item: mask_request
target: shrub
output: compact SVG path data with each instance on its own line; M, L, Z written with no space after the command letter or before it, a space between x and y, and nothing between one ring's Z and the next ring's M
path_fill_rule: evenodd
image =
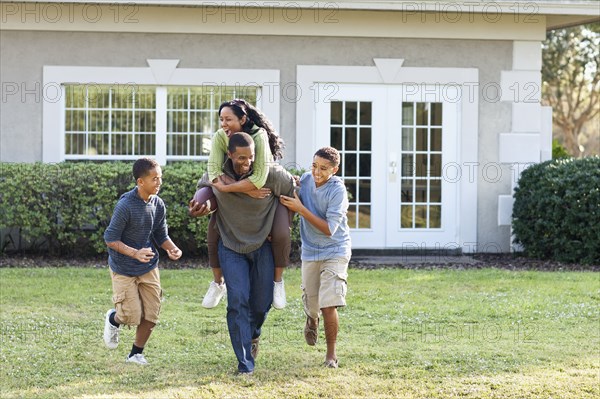
M132 189L135 185L131 172L132 162L81 163L71 162L56 164L19 164L1 163L2 173L0 179L0 200L3 204L0 219L0 228L6 233L1 248L3 252L14 250L48 253L54 255L89 255L107 252L103 234L109 223L116 202L123 193ZM170 236L189 253L202 253L207 222L203 218L193 219L187 217L187 199L191 198L195 190L195 183L205 169L205 163L195 163L187 162L164 166L164 182L160 195L166 202Z
M93 255L107 252L103 234L109 223L116 202L123 193L132 189L135 185L131 172L132 162L108 162L102 163L78 162L55 164L24 164L0 163L0 202L2 206L0 216L0 231L4 232L0 245L0 253L14 251L44 253L55 255ZM206 169L206 162L177 162L163 167L163 185L159 194L167 206L167 218L170 238L188 255L207 255L206 234L209 217L191 218L187 214L188 203L196 189L196 183ZM299 248L298 221L293 224L292 247Z
M580 263L600 263L600 156L581 159L559 159L534 165L523 171L514 194L513 221L513 228L516 244L522 244L527 255L544 259L552 259L563 262Z

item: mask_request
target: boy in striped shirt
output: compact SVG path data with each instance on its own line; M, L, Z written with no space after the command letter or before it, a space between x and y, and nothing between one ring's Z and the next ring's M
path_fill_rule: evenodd
M133 166L133 175L136 181L136 187L121 196L115 208L110 224L104 234L104 238L108 247L109 257L108 261L112 280L114 309L107 310L105 321L104 342L108 348L115 349L118 345L120 324L137 326L135 341L126 362L142 365L148 364L143 354L144 347L149 338L153 328L158 321L162 294L158 266L159 256L157 247L163 248L171 259L178 260L183 252L169 239L166 221L166 209L163 201L158 195L162 182L162 171L160 165L153 159L143 158L136 161Z

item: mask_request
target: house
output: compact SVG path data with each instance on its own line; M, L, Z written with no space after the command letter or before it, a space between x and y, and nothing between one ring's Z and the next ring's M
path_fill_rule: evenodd
M341 172L351 197L349 215L354 249L449 250L467 252L510 252L512 188L524 167L551 158L551 110L540 105L541 79L541 45L547 30L597 20L599 11L596 1L389 1L345 0L337 2L291 1L95 0L1 1L0 61L2 86L0 159L4 162L47 162L131 159L148 154L164 164L184 159L207 160L211 134L219 127L216 112L221 101L241 96L255 102L273 122L287 144L284 166L309 169L314 150L329 144L339 149L342 155Z

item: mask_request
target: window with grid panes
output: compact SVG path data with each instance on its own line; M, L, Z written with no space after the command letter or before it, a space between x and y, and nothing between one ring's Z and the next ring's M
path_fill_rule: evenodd
M330 140L331 146L337 149L340 153L341 163L338 173L345 183L348 193L349 200L348 219L349 227L354 229L371 228L371 169L372 151L371 147L372 119L372 103L355 101L331 101Z
M65 113L65 149L66 159L134 159L140 156L157 156L156 136L160 130L156 124L158 114L166 115L166 143L166 160L185 159L207 159L210 149L212 135L220 127L219 122L218 109L221 103L236 98L242 98L256 106L258 87L217 86L185 87L171 87L167 89L166 109L157 108L157 87L149 86L125 85L112 86L102 85L65 85L66 102Z
M218 111L221 103L236 98L242 98L252 105L256 105L257 87L213 86L203 86L201 87L172 87L168 89L167 104L167 156L172 159L181 156L188 157L207 157L210 151L212 135L220 128Z
M156 140L155 135L156 127L155 110L156 104L155 89L151 87L128 85L110 86L88 85L66 85L65 90L66 97L65 112L65 153L68 158L81 159L88 157L102 157L135 156L154 155L156 150Z
M402 102L402 133L401 198L400 202L401 212L400 228L415 229L430 229L441 228L442 186L442 103L416 102Z

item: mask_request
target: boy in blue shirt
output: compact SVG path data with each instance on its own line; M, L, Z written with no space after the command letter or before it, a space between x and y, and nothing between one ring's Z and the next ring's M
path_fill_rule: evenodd
M315 345L318 337L319 315L323 314L327 349L324 366L338 368L338 360L336 352L336 345L339 323L337 308L346 305L345 301L349 262L351 254L351 241L347 220L348 200L346 188L342 180L334 174L339 170L340 157L338 151L331 147L325 147L318 150L313 157L312 170L301 177L299 195L295 193L293 198L280 195L280 203L301 215L302 265L302 283L304 308L307 318L304 331L305 339L308 345Z
M155 160L143 158L136 161L133 166L133 175L136 181L136 188L122 195L115 207L110 223L103 236L108 247L109 257L108 261L112 280L114 309L107 310L105 321L104 342L108 348L114 349L118 346L119 328L121 324L137 326L135 341L126 362L144 365L148 364L142 352L158 319L160 308L162 292L158 267L159 256L156 246L163 248L171 259L178 260L183 253L171 240L168 235L166 220L166 210L163 200L157 196L162 183L162 171L160 166Z

